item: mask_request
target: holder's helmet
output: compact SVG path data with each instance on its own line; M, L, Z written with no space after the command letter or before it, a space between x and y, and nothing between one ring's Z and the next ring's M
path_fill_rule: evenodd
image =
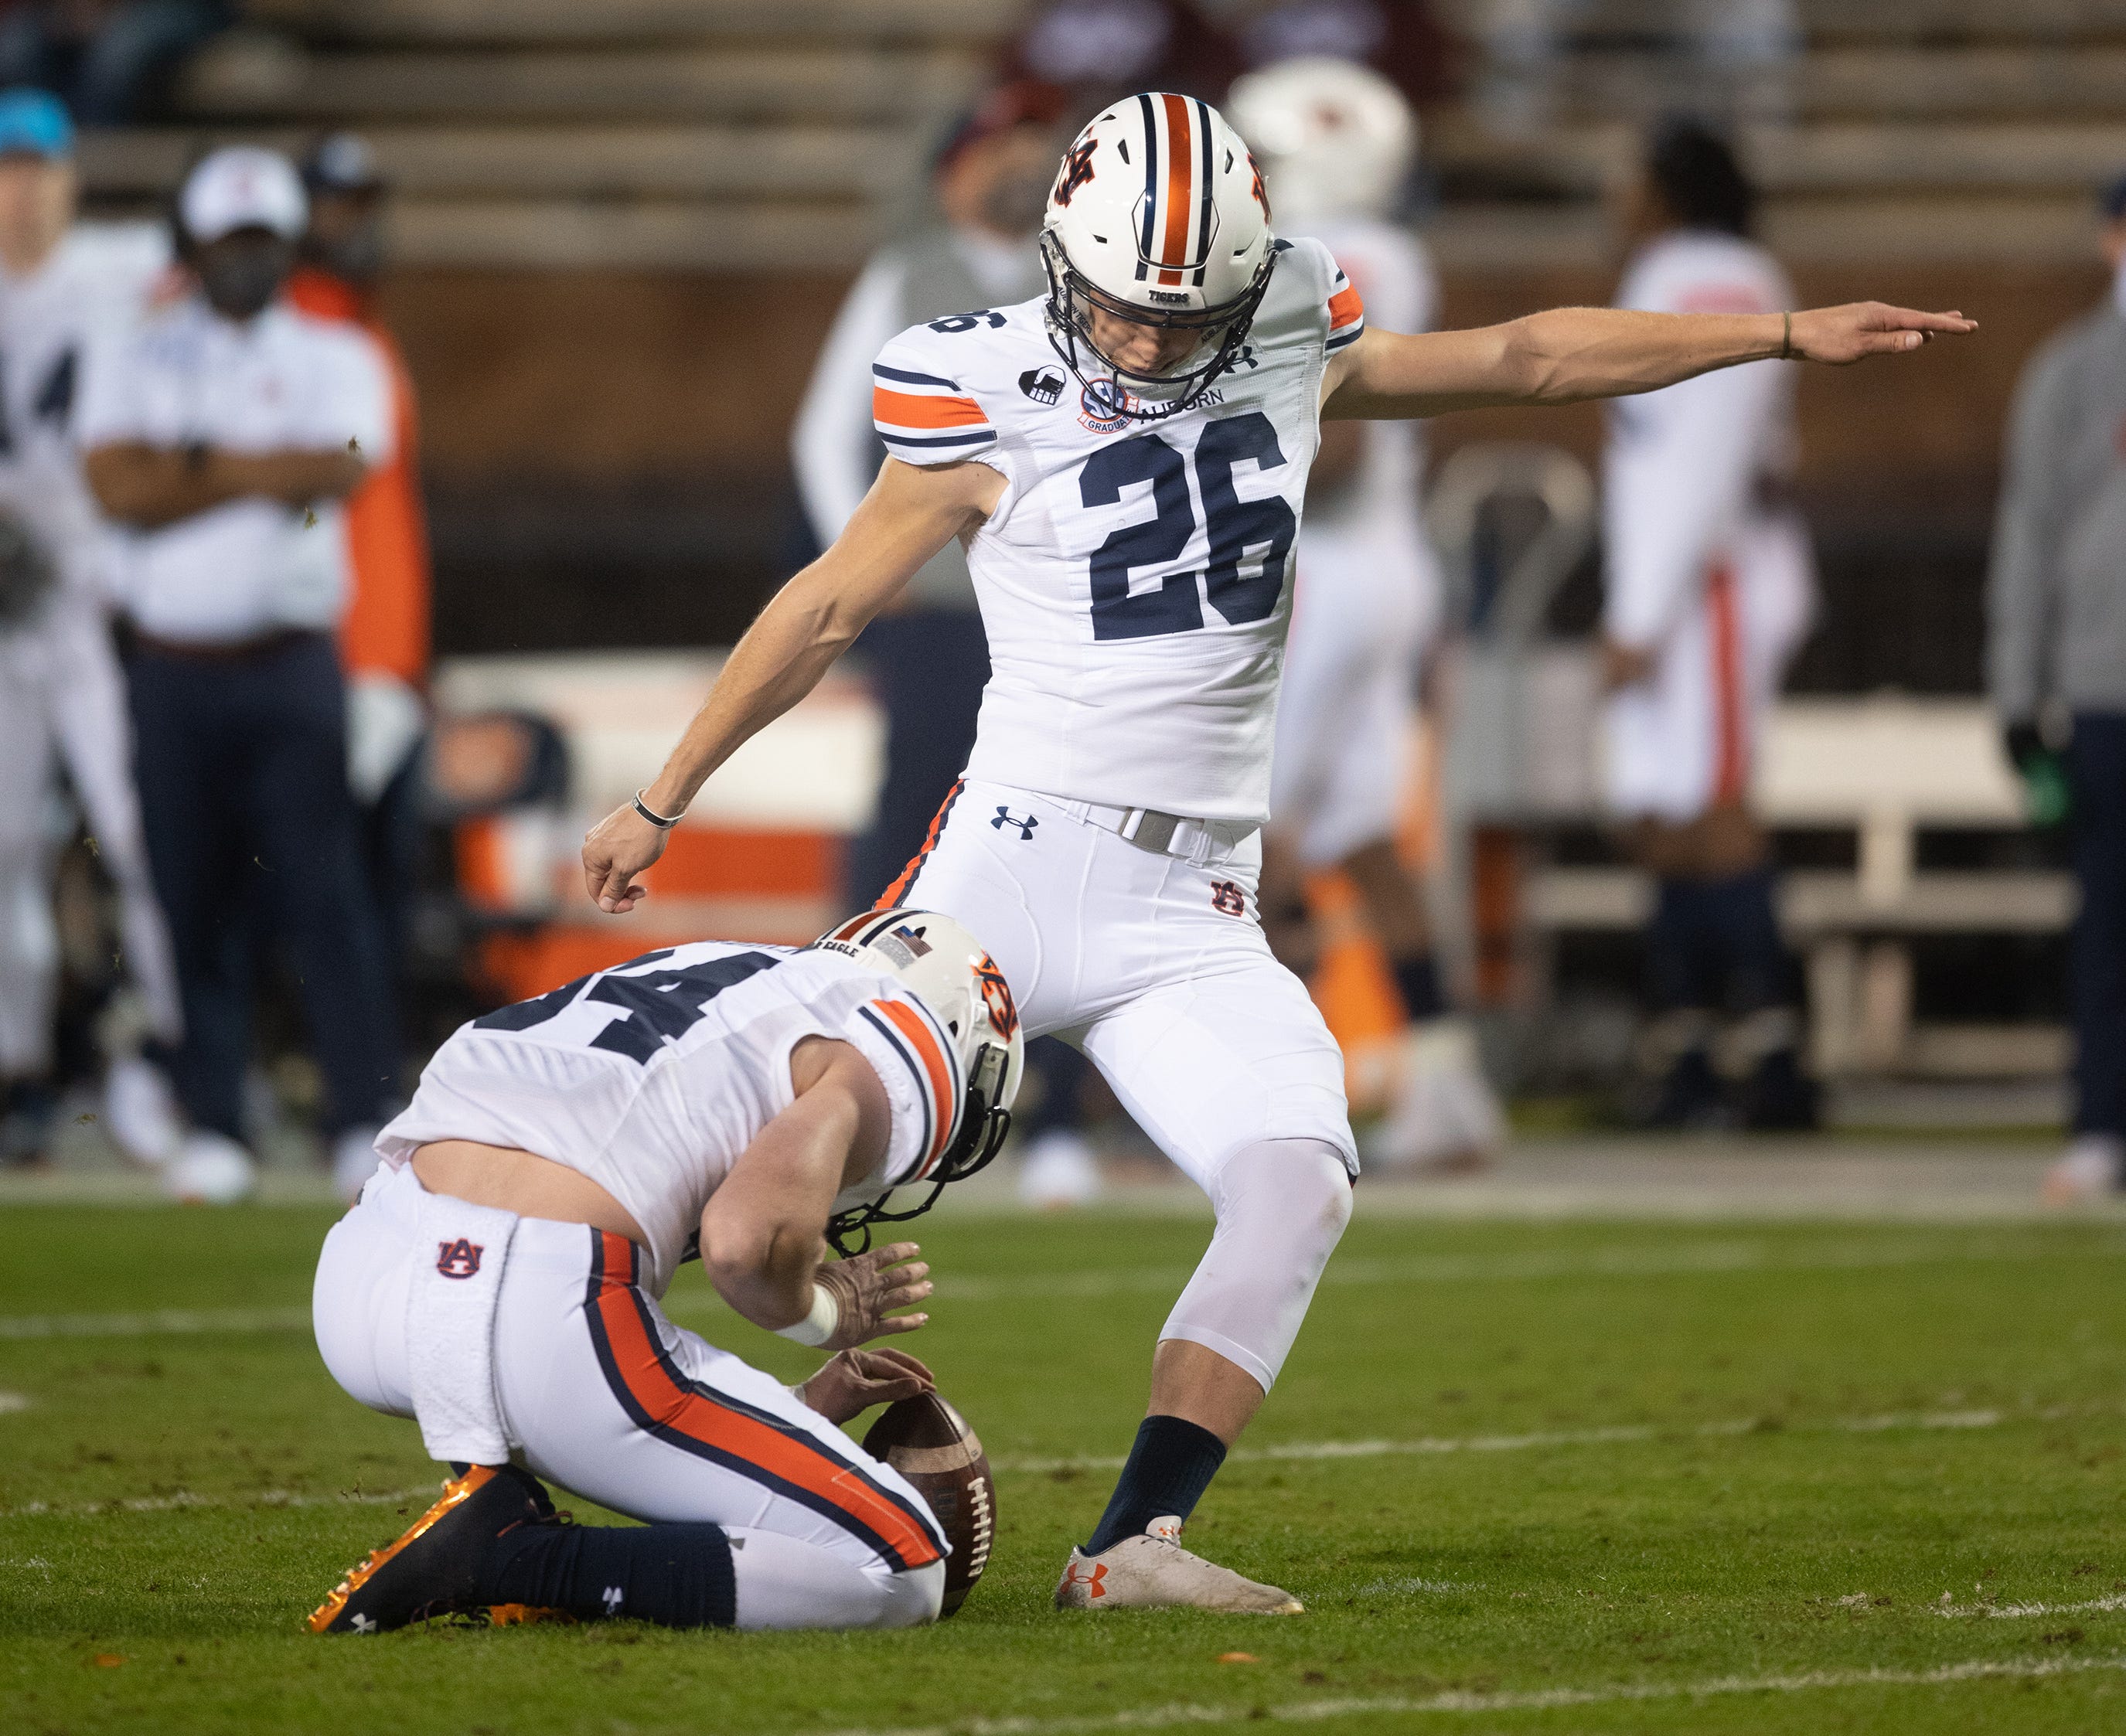
M1291 221L1311 223L1349 215L1381 216L1393 207L1415 157L1419 128L1409 103L1391 82L1366 66L1328 56L1306 56L1288 60L1237 78L1227 99L1234 124L1255 152L1277 208Z
M806 949L834 952L900 982L935 1019L952 1040L945 1059L956 1073L950 1089L938 1095L957 1106L938 1158L912 1179L934 1184L924 1201L909 1211L888 1212L882 1199L838 1215L829 1226L829 1237L844 1253L862 1251L872 1223L904 1221L930 1209L945 1185L973 1175L994 1158L1011 1126L1010 1109L1024 1073L1024 1040L1011 990L992 960L967 929L947 916L913 908L872 910L841 924Z
M1052 340L1082 386L1115 414L1144 422L1188 409L1237 359L1270 278L1274 249L1267 193L1245 144L1218 111L1198 99L1161 92L1124 98L1089 123L1066 153L1047 206L1040 246L1050 285L1048 316ZM1136 323L1198 334L1193 347L1163 373L1129 369L1100 351L1092 335L1095 309Z

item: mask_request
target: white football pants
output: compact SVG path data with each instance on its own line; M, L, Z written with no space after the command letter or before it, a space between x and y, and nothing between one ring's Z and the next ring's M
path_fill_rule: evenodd
M1287 1354L1316 1281L1342 1228L1358 1161L1349 1124L1340 1052L1301 981L1271 955L1254 908L1261 854L1259 835L1225 850L1206 842L1191 857L1151 853L1086 820L1083 806L985 781L965 780L946 804L925 850L888 894L889 903L939 911L966 924L1002 968L1029 1036L1053 1033L1083 1050L1130 1114L1217 1208L1221 1238L1237 1201L1259 1201L1281 1184L1289 1196L1248 1239L1252 1270L1192 1290L1161 1335L1201 1342L1242 1367L1268 1390ZM1227 1166L1258 1147L1288 1156L1271 1182L1251 1172L1245 1188L1226 1184ZM1325 1183L1320 1158L1325 1150L1345 1172Z
M1603 772L1607 803L1614 814L1687 823L1717 803L1746 800L1762 734L1788 661L1809 629L1813 614L1813 565L1804 531L1783 519L1758 525L1736 538L1733 558L1715 568L1661 644L1651 678L1615 694L1607 703L1604 719Z
M62 762L87 820L101 864L117 888L125 963L158 1035L173 1042L182 1032L182 1017L170 940L150 880L132 770L132 737L123 677L99 611L83 600L62 595L41 621L19 632L0 632L0 1076L40 1075L51 1065L54 1009L59 955L53 913L48 816L54 765Z
M899 1627L936 1619L942 1595L947 1544L927 1503L896 1470L872 1458L772 1377L672 1323L637 1282L639 1251L627 1239L582 1225L523 1218L510 1242L495 1312L492 1372L503 1424L526 1469L611 1509L645 1521L712 1521L731 1536L739 1628ZM413 1415L406 1315L418 1261L437 1259L436 1245L419 1240L419 1180L409 1167L380 1169L325 1240L314 1286L314 1326L321 1355L333 1378L359 1402L389 1415Z
M1395 836L1406 778L1419 663L1436 624L1441 583L1429 555L1394 539L1326 536L1303 531L1277 719L1271 802L1273 826L1289 836L1307 868L1333 866L1363 847Z

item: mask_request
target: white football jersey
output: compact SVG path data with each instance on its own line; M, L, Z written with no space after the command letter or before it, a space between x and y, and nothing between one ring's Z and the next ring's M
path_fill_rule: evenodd
M160 224L77 225L37 271L19 277L0 270L0 462L26 484L22 508L57 552L66 582L102 593L109 586L110 535L83 475L74 438L74 413L82 377L92 348L108 342L136 320L170 260L167 234Z
M1150 424L1116 414L1114 398L1081 388L1057 356L1040 300L936 320L905 333L884 349L874 367L876 427L892 456L923 466L977 459L1004 474L1009 486L966 550L992 659L969 775L1059 797L1258 824L1266 818L1276 697L1291 599L1289 573L1308 469L1319 444L1319 401L1327 359L1362 333L1363 304L1325 247L1305 240L1278 243L1276 268L1240 362L1189 412Z
M830 952L708 941L656 951L463 1025L429 1061L409 1106L380 1134L376 1149L395 1168L426 1143L456 1138L528 1151L581 1172L611 1192L649 1237L646 1289L659 1296L697 1243L701 1211L744 1149L794 1098L789 1058L799 1040L816 1035L853 1043L878 1071L892 1107L892 1129L881 1168L837 1202L838 1208L876 1197L886 1187L926 1176L943 1154L963 1091L955 1045L925 1007L894 980Z
M1791 508L1779 498L1795 464L1794 364L1768 361L1714 371L1650 394L1617 399L1609 405L1604 484L1607 631L1624 644L1654 646L1684 619L1716 568L1735 563L1760 529L1792 519ZM1658 238L1635 255L1618 294L1618 306L1666 313L1760 314L1792 308L1792 289L1782 269L1765 249L1738 237L1706 232L1678 232Z

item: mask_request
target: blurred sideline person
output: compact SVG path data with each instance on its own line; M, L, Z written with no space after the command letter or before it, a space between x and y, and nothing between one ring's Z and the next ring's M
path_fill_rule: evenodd
M1264 853L1265 908L1302 908L1302 873L1340 866L1358 890L1392 972L1406 1022L1389 1117L1364 1147L1366 1158L1390 1167L1480 1162L1504 1141L1504 1118L1478 1063L1472 1033L1449 1014L1421 890L1398 858L1395 842L1419 668L1443 611L1442 582L1417 511L1422 447L1413 423L1349 422L1327 425L1309 480L1308 512L1297 550L1292 625L1286 650ZM1294 59L1235 81L1231 99L1231 117L1261 163L1280 234L1311 237L1327 245L1372 314L1391 330L1424 332L1437 318L1437 282L1421 243L1387 219L1415 158L1416 123L1401 93L1382 75L1344 59Z
M410 1106L378 1138L383 1163L324 1243L313 1290L315 1340L333 1378L370 1408L418 1420L427 1451L453 1470L440 1503L354 1571L309 1620L313 1632L372 1634L432 1615L508 1604L684 1628L902 1628L938 1618L947 1539L920 1493L838 1427L871 1406L933 1389L923 1365L895 1352L856 1352L868 1339L920 1329L931 1285L910 1243L829 1261L827 1240L903 1183L943 1186L982 1168L1003 1137L1023 1055L1010 991L973 935L934 913L895 910L863 913L803 950L702 941L651 954L462 1026L432 1058ZM659 1303L682 1262L698 1256L723 1300L753 1325L839 1355L794 1389L665 1319ZM541 1479L551 1479L646 1525L575 1527L558 1518Z
M328 1144L366 1147L394 1100L397 1045L376 924L361 869L347 776L344 691L333 639L347 588L339 502L393 451L388 373L372 342L356 330L295 313L279 299L306 218L305 195L293 165L269 150L234 147L211 153L186 178L177 202L180 248L200 291L157 312L96 357L84 382L80 431L90 482L107 514L122 526L120 591L135 630L131 677L139 780L154 878L172 932L186 1026L175 1068L179 1096L194 1125L173 1180L180 1191L228 1198L247 1191L252 1165L242 1139L242 1085L249 1047L247 938L272 934L290 947L328 1098L323 1125Z
M886 455L872 420L873 362L887 342L909 326L1022 302L1039 293L1044 281L1035 240L1060 145L1061 93L1050 85L1026 79L994 89L955 126L933 163L932 190L940 221L878 250L845 299L815 366L793 431L793 460L807 517L820 547L832 544L869 489ZM932 819L968 762L990 663L963 548L950 541L912 579L900 605L874 619L858 644L887 727L884 772L872 825L851 845L844 881L851 899L875 899L922 848ZM1022 1120L1021 1190L1037 1204L1078 1203L1099 1191L1099 1170L1075 1120L1085 1082L1083 1060L1065 1045L1043 1040L1031 1057L1040 1084L1032 1112ZM1060 365L1032 372L1026 391L1059 398L1067 384Z
M2101 249L2114 279L2105 302L2048 340L2024 369L2011 413L1989 583L1988 680L2010 758L2036 786L2063 748L2080 900L2072 951L2076 1102L2072 1145L2046 1179L2045 1195L2057 1204L2108 1196L2126 1184L2126 459L2119 441L2126 421L2126 176L2104 193Z
M170 1156L180 1130L166 1079L138 1053L142 1037L174 1046L182 1030L175 965L150 875L134 780L132 734L123 677L109 635L110 538L83 475L73 439L76 399L89 349L137 313L168 267L167 243L153 225L77 228L73 126L55 97L18 88L0 94L0 488L28 544L15 551L52 582L21 611L0 606L0 1073L13 1102L8 1155L26 1158L42 1151L55 1105L50 1079L59 946L53 921L49 817L53 772L61 766L119 899L121 951L134 1002L117 1021L105 1102L106 1130L136 1158L157 1163Z
M350 776L361 817L364 851L394 989L403 994L409 917L414 898L422 833L419 771L430 663L432 574L426 515L419 487L417 398L403 355L382 318L376 285L383 266L382 217L387 189L371 148L357 135L340 132L319 139L300 166L309 204L309 224L286 292L291 306L319 319L349 322L367 334L389 370L392 397L393 447L343 503L350 592L339 630L340 657L347 681ZM366 1167L338 1180L350 1194L369 1174Z
M1338 1049L1303 984L1269 952L1257 902L1292 550L1322 420L1419 418L1456 408L1588 401L1788 353L1837 363L1918 350L1930 334L1973 332L1972 321L1868 303L1799 313L1680 316L1576 307L1480 330L1407 335L1367 327L1361 297L1321 243L1278 238L1247 147L1215 110L1176 93L1145 92L1094 117L1060 164L1042 236L1051 295L957 327L914 327L881 352L874 410L890 460L836 544L779 590L746 633L657 776L585 837L586 889L609 914L626 913L695 794L741 743L802 697L937 549L962 538L988 628L993 671L968 771L886 902L945 910L976 932L1007 977L1028 1033L1060 1033L1089 1055L1132 1116L1207 1195L1217 1217L1208 1248L1158 1337L1147 1409L1103 1515L1064 1565L1054 1601L1064 1611L1176 1606L1296 1615L1299 1600L1194 1554L1179 1541L1188 1518L1278 1378L1349 1215L1356 1165ZM1078 387L1049 404L1022 386L1061 360Z
M1817 1089L1802 1070L1793 969L1779 933L1768 840L1748 804L1756 745L1789 658L1812 624L1815 577L1807 533L1791 501L1795 452L1793 369L1772 361L1724 371L1610 405L1605 461L1604 772L1609 808L1628 823L1632 855L1657 880L1656 907L1643 936L1651 1022L1642 1037L1643 1120L1659 1128L1722 1124L1732 1116L1752 1130L1804 1129L1817 1125ZM1755 195L1725 142L1696 122L1671 121L1655 131L1628 200L1625 226L1634 248L1617 304L1656 312L1761 315L1792 307L1792 288L1772 256L1749 240Z

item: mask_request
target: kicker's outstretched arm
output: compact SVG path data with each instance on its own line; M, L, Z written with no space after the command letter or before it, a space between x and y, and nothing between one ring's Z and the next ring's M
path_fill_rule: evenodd
M643 796L654 813L674 816L684 809L708 777L749 738L808 694L829 667L921 566L950 540L984 521L1003 493L1006 480L994 467L976 462L924 469L888 457L871 490L833 546L779 591L742 638L681 740ZM666 836L626 805L616 809L588 834L582 851L588 889L603 911L624 913L645 894L634 878L661 856Z
M1935 336L1970 333L1977 323L1955 313L1928 313L1864 303L1782 314L1677 314L1590 308L1555 309L1489 328L1409 335L1370 328L1330 365L1324 388L1324 419L1403 419L1428 417L1453 410L1516 404L1557 404L1655 390L1717 369L1784 356L1835 365L1916 350Z

